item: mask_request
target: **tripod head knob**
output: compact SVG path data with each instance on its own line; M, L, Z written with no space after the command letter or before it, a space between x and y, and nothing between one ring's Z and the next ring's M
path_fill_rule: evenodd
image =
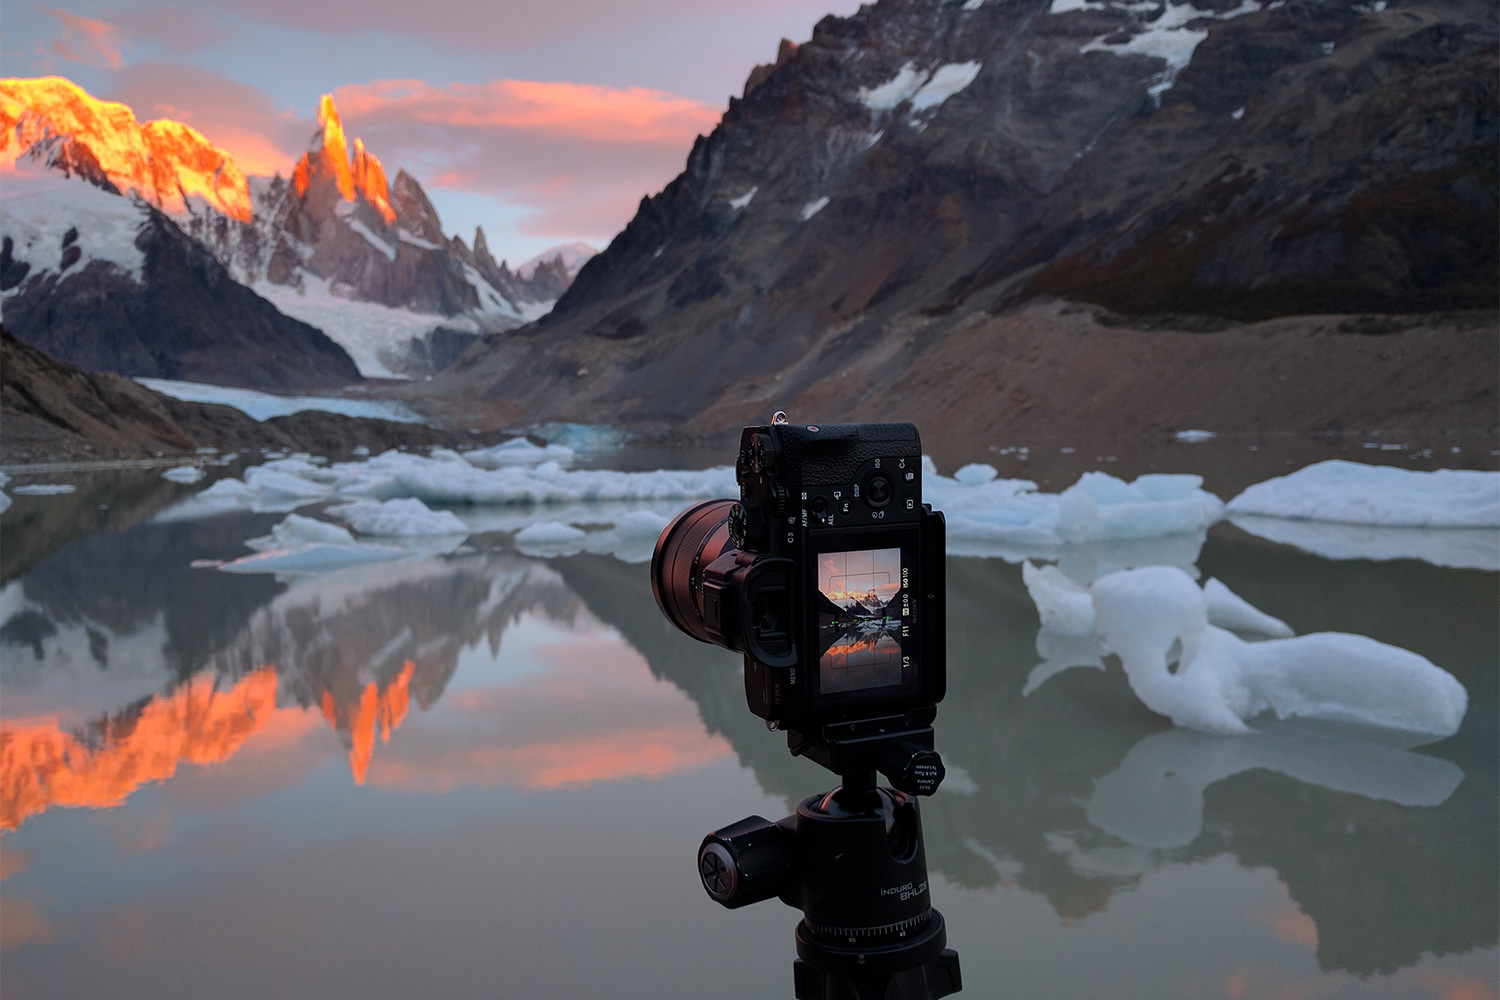
M711 898L727 908L737 908L779 895L795 870L795 831L787 822L773 823L758 816L752 816L708 835L700 845L698 867L701 881Z
M885 773L895 788L915 795L928 796L934 794L945 776L945 767L939 753L929 747L899 743L889 750Z

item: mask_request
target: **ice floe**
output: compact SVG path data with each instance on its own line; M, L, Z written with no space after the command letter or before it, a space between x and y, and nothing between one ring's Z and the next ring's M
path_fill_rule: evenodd
M1309 466L1291 474L1254 485L1229 502L1227 512L1237 526L1256 535L1328 558L1384 560L1414 558L1445 567L1500 570L1500 473L1474 470L1421 471L1335 460Z
M273 573L284 576L319 574L362 564L443 554L457 549L467 536L465 532L445 533L408 531L400 534L417 537L412 541L387 539L377 544L358 540L347 529L339 525L293 513L274 526L269 534L248 540L244 543L255 553L228 561L203 561L194 565L239 574ZM409 523L417 516L408 508L404 519ZM393 513L388 521L400 517Z
M365 500L331 506L324 512L346 524L361 535L376 536L424 536L454 534L467 535L469 531L462 521L448 510L433 511L418 499L405 498L383 501Z
M463 453L465 460L477 466L489 468L510 465L539 465L545 462L553 461L563 465L570 465L576 456L573 448L560 444L535 445L523 437L517 437L486 449L471 450Z
M924 498L945 514L950 555L997 555L1016 562L1037 551L1068 544L1201 533L1223 516L1223 501L1202 490L1201 476L1149 474L1128 483L1102 472L1085 473L1075 484L1059 494L1038 493L1034 481L997 479L994 468L979 464L964 466L951 478L940 476L924 459Z
M15 495L39 496L62 495L76 492L76 485L61 483L41 483L18 486L11 489L11 493Z
M205 472L200 467L189 465L175 467L167 470L163 473L162 478L182 484L194 484L204 478Z
M1253 485L1227 504L1228 513L1386 527L1500 528L1500 472L1446 469L1423 471L1334 460L1310 465L1291 474Z
M1233 618L1248 621L1242 602L1208 597L1186 572L1174 567L1157 566L1123 571L1095 580L1090 588L1099 652L1117 654L1133 691L1146 706L1183 727L1220 734L1250 733L1246 721L1268 711L1279 718L1302 717L1330 718L1436 736L1456 733L1467 709L1467 691L1453 676L1418 654L1357 635L1330 632L1249 642L1210 621L1228 607ZM1075 624L1080 613L1071 597L1049 598L1069 610Z

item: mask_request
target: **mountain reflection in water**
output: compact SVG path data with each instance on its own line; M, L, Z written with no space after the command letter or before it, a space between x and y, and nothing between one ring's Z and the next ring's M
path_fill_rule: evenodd
M526 996L607 995L596 981L515 971L585 947L605 949L655 996L688 996L728 961L759 995L789 993L792 913L769 905L724 915L694 885L690 854L703 833L755 810L773 816L832 783L746 711L736 655L684 639L657 611L642 566L590 554L540 561L504 553L505 541L477 539L465 553L287 581L190 569L192 560L230 556L275 518L237 516L84 535L43 554L4 587L0 826L4 831L6 991L40 996L40 983L115 982L118 995L150 995L151 963L187 962L181 954L126 961L94 941L118 941L120 915L189 936L211 911L246 935L262 925L235 901L256 895L233 871L284 894L309 881L321 895L296 933L322 941L345 986L376 995L461 991L506 967ZM1015 565L995 559L950 559L949 695L939 710L938 742L951 768L947 787L922 805L930 871L975 996L1045 981L1052 996L1097 995L1097 980L1058 981L1044 954L1081 966L1124 946L1111 919L1137 905L1190 906L1173 879L1211 876L1247 895L1221 899L1227 936L1200 956L1150 950L1133 965L1179 963L1208 996L1255 961L1244 929L1267 919L1246 880L1272 876L1281 893L1274 940L1316 956L1302 976L1353 973L1333 994L1444 996L1396 973L1461 985L1494 961L1497 822L1494 574L1426 566L1335 563L1271 546L1223 524L1193 553L1169 539L1167 559L1230 582L1249 601L1298 629L1355 631L1423 652L1468 686L1472 708L1458 737L1413 751L1342 730L1281 727L1235 741L1178 731L1140 706L1117 667L1063 673L1026 695L1040 624ZM402 979L382 953L328 935L331 923L374 941L391 932L359 885L354 858L386 841L424 876L390 883L384 906L461 943L493 919L505 934L443 951L453 966L432 982ZM553 937L529 936L508 916L510 891L522 891ZM196 921L171 909L177 867L195 874ZM725 943L694 959L673 944L705 928ZM96 831L132 829L129 851L100 848ZM261 962L238 950L224 967L274 978ZM311 977L311 957L287 959L285 976ZM331 880L349 851L350 882ZM1128 558L1115 551L1087 554L1102 563Z

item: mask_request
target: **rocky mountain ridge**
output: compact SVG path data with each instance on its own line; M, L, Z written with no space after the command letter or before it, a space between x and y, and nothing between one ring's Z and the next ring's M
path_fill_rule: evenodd
M169 121L138 123L128 106L96 100L66 79L0 80L0 159L21 170L57 172L154 207L210 252L235 281L271 298L281 311L318 326L351 352L368 375L427 372L435 357L452 356L481 332L508 329L544 313L570 282L574 271L559 255L536 264L524 276L492 258L481 228L470 247L462 239L445 237L439 215L417 181L403 170L389 183L382 162L357 136L350 144L331 96L322 98L318 129L289 178L245 178L228 155L190 127ZM93 294L44 255L31 261L20 239L11 252L31 268L25 286L8 288L8 313L14 303L34 299L21 309L30 317L54 311L58 299ZM28 322L10 324L24 338L52 343L77 339L77 333L55 328L34 333ZM373 325L336 306L343 300L391 310ZM35 285L51 269L55 280ZM88 365L98 359L69 358Z
M824 19L802 44L754 72L712 135L698 140L683 172L586 266L549 317L523 330L489 337L424 392L512 400L543 417L721 425L763 417L791 400L845 417L891 411L881 401L913 398L919 376L930 393L955 376L952 392L978 419L1027 419L1010 398L1066 390L1071 357L1056 342L1009 354L1056 324L1059 298L1105 320L1074 348L1093 350L1093 341L1127 371L1171 360L1153 349L1150 359L1123 341L1125 328L1142 323L1181 330L1198 370L1224 385L1212 350L1192 337L1247 322L1297 314L1331 314L1290 324L1263 346L1306 364L1324 347L1347 363L1371 344L1310 337L1361 314L1476 310L1489 317L1496 307L1496 11L1472 0L1148 3L1085 0L883 0L850 17ZM1481 408L1457 418L1458 399L1494 401L1493 378L1425 402L1455 418L1490 423ZM1015 363L1045 353L1060 366L1042 381L1018 381ZM1430 358L1434 373L1487 346L1484 332L1451 341L1459 357ZM1293 371L1298 393L1318 399L1333 370ZM1379 416L1304 409L1306 429ZM1149 380L1137 423L1149 424Z

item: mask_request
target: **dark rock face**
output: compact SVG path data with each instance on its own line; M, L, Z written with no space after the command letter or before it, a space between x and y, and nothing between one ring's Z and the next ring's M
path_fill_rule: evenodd
M74 270L67 253L78 259L77 243L62 247L59 267L36 275L5 300L5 324L17 337L62 360L91 370L267 389L302 389L342 385L362 379L346 352L313 327L282 315L269 303L235 281L212 255L181 231L167 216L147 207L135 243L145 259L139 278L98 259ZM8 276L15 266L0 258L0 272Z
M372 449L458 443L456 436L425 425L349 417L323 412L305 411L261 422L230 406L188 402L161 395L133 381L108 372L87 371L51 357L0 327L0 461L10 463L134 459L191 454L207 446L225 451L262 447L340 455L359 445Z
M879 384L899 379L922 352L1039 297L1059 296L1133 314L1189 314L1241 321L1316 312L1409 312L1497 307L1497 10L1479 0L1403 0L1388 5L1294 0L1261 8L1203 0L1145 10L1114 3L996 0L978 5L934 0L883 0L848 18L820 21L809 41L757 70L712 135L696 142L683 171L584 269L550 315L520 335L492 335L462 359L450 378L455 391L518 399L544 413L676 422L714 410L729 391L768 402L793 396L860 358ZM1198 41L1186 66L1156 54Z

